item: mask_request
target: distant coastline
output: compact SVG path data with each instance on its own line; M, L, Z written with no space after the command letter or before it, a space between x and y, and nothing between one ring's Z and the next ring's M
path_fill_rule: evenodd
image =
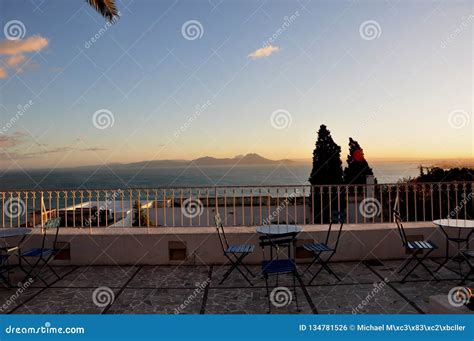
M310 162L303 163L299 160L288 162L273 161L261 164L240 164L236 166L225 161L206 160L207 165L197 164L190 161L158 161L147 166L145 162L126 164L113 164L73 168L41 169L32 170L27 173L21 170L11 170L0 172L0 190L9 190L28 189L32 190L71 189L106 189L175 187L214 186L262 186L309 185L308 179L312 166ZM380 162L376 161L370 163L379 184L396 183L400 180L418 176L420 163L416 161L390 162ZM428 167L433 164L426 163L421 165Z
M90 165L65 167L61 167L61 169L70 170L85 170L110 168L118 170L123 169L127 170L140 169L181 168L179 167L220 167L224 166L239 167L243 167L265 165L286 165L290 166L303 165L312 165L312 159L286 159L272 160L255 153L251 153L244 155L239 155L232 158L219 158L207 156L191 160L177 159L153 160L148 160L126 163L122 163L116 162L103 165L94 164ZM382 165L404 165L430 167L439 167L444 169L458 167L474 168L474 159L413 159L368 158L369 165L377 167ZM32 169L48 171L50 169L42 167ZM16 171L14 168L10 171ZM342 165L345 166L345 161Z
M230 166L235 167L242 166L275 165L284 164L288 165L298 163L290 159L272 160L254 153L244 155L239 155L232 158L217 158L208 156L190 160L152 160L127 163L112 163L105 166L103 165L96 165L75 167L71 167L71 169L85 169L109 167L116 169L152 169L161 168L184 167L196 166L200 167L223 166Z

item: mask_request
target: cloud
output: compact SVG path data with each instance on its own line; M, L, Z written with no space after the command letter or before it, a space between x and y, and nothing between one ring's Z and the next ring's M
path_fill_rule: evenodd
M274 53L279 51L281 49L277 46L269 45L268 46L261 48L258 49L248 55L248 58L255 60L255 59L267 57Z
M0 42L0 56L2 55L7 57L0 58L0 62L4 63L4 67L0 66L0 79L7 77L7 68L14 69L17 73L21 73L25 71L25 67L19 66L27 60L25 54L39 52L49 44L49 40L38 35L36 35L26 39L14 40L5 40ZM27 69L33 69L37 67L36 63L35 64L26 65Z
M95 146L86 146L82 147L76 146L68 146L48 147L48 144L40 142L23 132L17 132L7 135L0 130L0 162L2 161L2 157L10 159L17 159L36 158L54 154L74 152L101 152L109 150L106 148ZM24 153L21 147L26 144L30 145ZM34 144L37 148L32 148Z
M26 57L22 54L17 54L19 55L15 55L5 58L4 61L6 64L8 66L12 68L17 66L22 63L26 60Z
M25 134L17 132L11 135L5 135L2 133L0 133L0 148L5 149L14 147L19 145L24 142L23 138Z
M38 52L40 51L49 44L48 39L38 35L36 35L26 39L12 40L7 39L1 42L0 43L0 55L16 55L25 53Z
M50 149L44 149L36 151L28 152L29 153L24 153L23 156L30 157L31 157L48 154L60 153L72 151L74 150L74 148L67 146L63 147L58 147Z
M80 149L80 151L89 152L108 151L106 150L109 150L107 148L95 147L90 147L88 148Z

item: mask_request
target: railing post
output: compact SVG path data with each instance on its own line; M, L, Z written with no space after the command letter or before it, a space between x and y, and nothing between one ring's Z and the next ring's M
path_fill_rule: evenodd
M24 192L25 196L25 224L28 228L28 192L26 191ZM32 193L33 203L34 201L34 192L32 192ZM20 204L21 202L21 197L19 193L19 199L18 197ZM33 209L33 218L35 215L35 213ZM19 221L19 226L18 224L19 228L21 224L21 221ZM35 226L34 222L33 224L33 228ZM20 220L20 217L19 218ZM34 218L33 219L34 221Z
M73 213L72 211L73 217L73 226L75 229L76 225L76 216L75 212L76 210L75 203L76 191L73 190L71 193L72 193L72 201Z

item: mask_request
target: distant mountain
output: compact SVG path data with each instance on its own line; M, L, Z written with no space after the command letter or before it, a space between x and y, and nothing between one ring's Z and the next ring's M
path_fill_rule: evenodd
M192 161L193 164L201 166L228 165L267 165L283 163L291 163L292 161L287 159L281 160L271 160L254 153L251 153L244 156L239 155L233 158L224 158L204 157L193 160Z
M295 162L289 159L275 160L271 160L254 153L252 153L245 155L239 155L233 158L216 158L207 156L192 160L156 160L144 161L129 163L112 163L107 166L114 169L133 169L137 168L144 169L148 169L168 167L186 167L195 165L196 166L239 166L262 165L291 164ZM78 167L81 168L91 168L95 166ZM107 168L102 165L101 167Z

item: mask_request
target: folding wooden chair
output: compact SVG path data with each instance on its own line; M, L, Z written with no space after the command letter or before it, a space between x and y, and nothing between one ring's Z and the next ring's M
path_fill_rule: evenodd
M12 286L9 279L10 267L8 261L9 258L12 254L18 250L18 247L9 247L3 246L1 247L0 248L0 282L2 282L5 286L10 287Z
M41 273L44 268L48 268L59 280L60 276L56 272L49 264L49 262L59 250L57 247L57 241L61 219L59 217L48 220L41 229L42 229L42 243L40 247L30 249L26 251L19 250L18 254L19 258L19 266L26 274L25 280L31 277L37 277L46 285L48 285L46 281L42 278ZM49 246L46 245L48 241L48 230L55 229L53 237L53 240ZM27 271L24 267L23 261L31 268Z
M263 254L262 269L262 274L265 279L269 310L268 313L271 313L271 300L268 280L270 275L288 274L292 274L293 278L293 288L297 310L299 311L298 300L296 288L296 280L299 276L295 260L295 252L294 252L297 234L299 233L295 232L276 235L264 235L259 237L260 241L259 245L262 249ZM283 248L287 248L285 258L279 258ZM265 248L269 246L270 258L266 257ZM273 254L275 250L276 255Z
M336 252L340 238L345 219L345 214L342 212L336 212L332 215L331 219L324 243L309 243L303 245L304 249L313 253L314 257L312 261L306 268L304 271L305 274L316 263L320 264L320 266L307 285L311 285L311 284L317 276L323 269L333 276L339 281L341 280L334 271L330 268L328 264ZM340 224L335 241L334 240L333 246L329 246L329 241L331 233L332 225L333 223ZM328 254L325 260L320 256L324 254Z
M467 274L462 278L461 283L461 284L466 282L466 280L468 280L470 275L474 273L474 265L472 262L472 261L474 258L474 250L467 249L459 251L464 258L469 267L469 270Z
M398 231L401 238L403 247L409 252L411 253L411 257L406 260L397 273L401 272L408 267L409 264L413 261L417 262L410 271L409 270L401 281L401 282L405 282L409 275L420 265L437 281L439 280L432 271L423 263L428 257L432 252L438 248L434 243L428 240L422 240L408 241L406 235L402 222L402 220L399 212L394 210L393 213L394 220L397 226ZM418 256L424 252L422 251L427 251L420 257Z
M249 284L253 286L253 284L247 276L244 271L242 271L241 267L253 277L255 276L248 268L243 262L244 258L254 252L255 246L250 244L233 245L229 245L219 213L215 217L216 228L221 247L224 255L231 263L232 265L224 275L222 279L219 284L222 284L229 276L236 269L245 279Z

